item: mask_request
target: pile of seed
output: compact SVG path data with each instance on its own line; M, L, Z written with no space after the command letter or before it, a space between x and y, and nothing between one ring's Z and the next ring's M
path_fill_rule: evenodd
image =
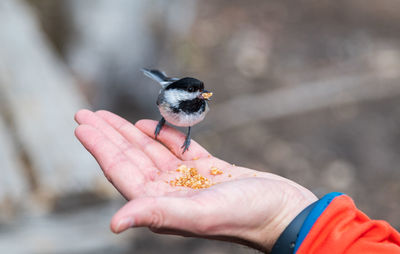
M209 179L199 174L196 168L189 168L185 165L181 165L176 171L181 173L184 175L180 177L173 180L169 181L170 186L179 186L186 187L194 189L198 189L207 188L211 187L214 184Z

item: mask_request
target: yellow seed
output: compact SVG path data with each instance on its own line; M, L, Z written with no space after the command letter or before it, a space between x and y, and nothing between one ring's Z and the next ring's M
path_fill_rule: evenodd
M211 92L207 92L209 93L203 93L201 94L204 99L208 99L214 94Z
M181 165L176 171L181 173L184 175L174 180L172 180L169 182L171 186L182 186L191 188L195 189L206 188L212 186L211 182L205 177L199 174L196 168L190 168L190 169L185 165Z
M224 173L216 167L212 167L210 171L210 174L213 175L219 175Z

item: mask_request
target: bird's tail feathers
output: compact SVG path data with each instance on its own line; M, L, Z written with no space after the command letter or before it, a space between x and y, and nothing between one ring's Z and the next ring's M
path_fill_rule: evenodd
M164 87L176 80L178 79L167 77L165 73L159 70L149 69L143 68L141 69L145 75L158 82L162 86Z

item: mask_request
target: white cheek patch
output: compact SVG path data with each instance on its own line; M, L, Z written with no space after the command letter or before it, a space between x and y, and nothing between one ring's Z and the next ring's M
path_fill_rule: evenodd
M172 90L166 90L164 93L165 101L171 105L172 106L178 108L180 103L180 102L194 99L200 95L200 92L192 92L192 93L182 90L174 89L170 89Z

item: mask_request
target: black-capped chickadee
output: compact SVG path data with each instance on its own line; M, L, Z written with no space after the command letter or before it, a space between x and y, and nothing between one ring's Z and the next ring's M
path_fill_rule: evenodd
M156 81L162 86L157 101L157 105L162 116L155 130L155 137L156 139L166 121L176 126L183 127L188 127L188 131L184 142L182 146L184 152L190 147L190 134L192 126L202 121L209 110L208 104L207 102L212 95L212 93L204 89L204 85L203 82L197 79L189 77L181 78L182 79L168 77L164 72L158 70L142 69L145 75Z

